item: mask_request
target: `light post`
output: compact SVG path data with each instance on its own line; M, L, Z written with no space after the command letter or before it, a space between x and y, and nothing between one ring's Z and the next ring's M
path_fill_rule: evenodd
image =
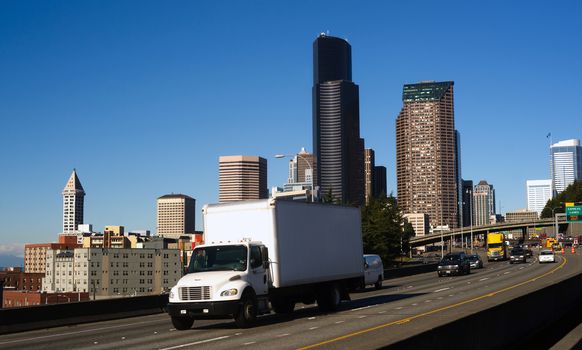
M310 189L311 195L311 202L314 202L314 193L313 195L314 189L314 175L313 168L311 164L308 159L304 157L300 154L298 153L296 156L304 160L307 164L308 165L311 172L310 183L311 181L311 191ZM273 156L276 158L294 157L294 155L277 154Z
M473 212L472 207L473 197L472 190L467 188L466 193L470 195L469 199L469 203L470 221L470 229L471 249L471 254L473 254L473 243L474 239L473 238L473 220L472 222Z
M559 202L559 206L555 207L552 208L552 216L554 217L555 225L555 232L554 236L557 240L558 238L558 226L557 213L555 213L555 210L561 208L563 203L564 202Z

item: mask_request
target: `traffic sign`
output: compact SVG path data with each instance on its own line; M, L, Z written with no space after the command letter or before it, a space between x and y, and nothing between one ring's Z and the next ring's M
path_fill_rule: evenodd
M566 207L566 221L569 222L582 222L582 206L568 206L570 207Z

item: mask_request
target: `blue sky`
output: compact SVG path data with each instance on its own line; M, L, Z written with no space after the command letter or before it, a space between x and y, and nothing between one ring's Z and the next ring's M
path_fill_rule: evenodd
M312 43L320 31L348 39L352 46L353 81L360 86L361 135L376 152L376 163L388 167L388 191L396 191L394 121L400 110L402 85L423 80L455 80L455 121L462 138L462 171L464 179L486 180L496 188L498 210L503 213L526 206L525 180L549 178L548 132L554 141L582 137L579 102L582 77L582 41L578 32L582 9L579 1L528 2L482 1L345 2L341 1L1 1L0 6L0 253L21 248L24 242L54 242L62 225L62 189L74 167L85 189L85 221L101 231L105 225L123 225L128 229L155 229L155 198L168 193L185 193L197 199L197 208L218 199L218 156L241 154L267 157L269 188L286 182L287 161L271 157L276 153L295 153L303 146L312 151L311 130ZM203 228L198 215L196 227Z

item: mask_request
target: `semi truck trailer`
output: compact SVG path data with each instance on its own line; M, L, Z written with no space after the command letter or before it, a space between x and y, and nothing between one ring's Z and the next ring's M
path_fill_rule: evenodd
M293 312L296 303L316 304L324 312L334 312L342 300L348 300L350 291L361 286L364 275L360 212L359 208L271 199L205 205L203 209L204 231L204 244L195 248L186 273L171 290L167 310L176 329L183 330L191 328L196 319L233 318L238 327L247 328L254 324L257 316L273 312L283 314Z

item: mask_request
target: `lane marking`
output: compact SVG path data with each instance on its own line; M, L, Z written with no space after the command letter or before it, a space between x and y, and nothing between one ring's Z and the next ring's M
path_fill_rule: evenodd
M350 312L362 310L373 307L374 306L376 305L368 305L370 306L366 306L350 310Z
M362 315L362 316L357 317L360 319L362 319L368 317L366 315Z
M395 310L399 310L403 309L403 307L396 307Z
M283 334L277 335L277 337L283 337L291 335L289 333L285 333Z
M378 314L383 314L387 312L385 311L382 311L378 312Z
M490 279L486 277L479 280L480 281L484 281Z
M344 321L336 321L335 324L340 324L346 322Z
M446 287L446 288L439 289L434 291L433 293L436 293L451 289L450 287Z
M125 327L143 324L157 322L161 322L161 318L160 320L155 320L138 322L134 323L116 325L97 328L91 329L82 330L73 332L62 333L47 335L34 337L23 339L18 339L4 342L0 342L0 345L29 341L49 338L60 337L77 334L81 334L86 333L112 329L114 328L117 329L121 327ZM174 328L170 330L175 330Z
M310 327L309 330L314 330L320 328L316 326L317 327Z
M565 266L568 260L564 257L562 263L557 267L539 276L501 289L493 292L460 302L435 309L402 319L383 324L351 333L299 348L298 350L304 350L322 346L342 340L391 326L406 323L419 318L428 316L433 314L451 309L483 299L488 297L492 297L504 292L514 289L523 285L528 284L545 277L557 271Z
M505 275L510 274L510 272L508 271L503 274Z
M190 346L195 345L207 343L224 339L231 337L229 336L220 336L222 337L213 338L199 341L191 343L174 346L172 347L158 349L161 350L168 350L181 348Z
M308 320L314 320L317 318L315 317L309 317Z
M257 343L255 341L251 342L243 343L244 347L245 346L251 345Z

